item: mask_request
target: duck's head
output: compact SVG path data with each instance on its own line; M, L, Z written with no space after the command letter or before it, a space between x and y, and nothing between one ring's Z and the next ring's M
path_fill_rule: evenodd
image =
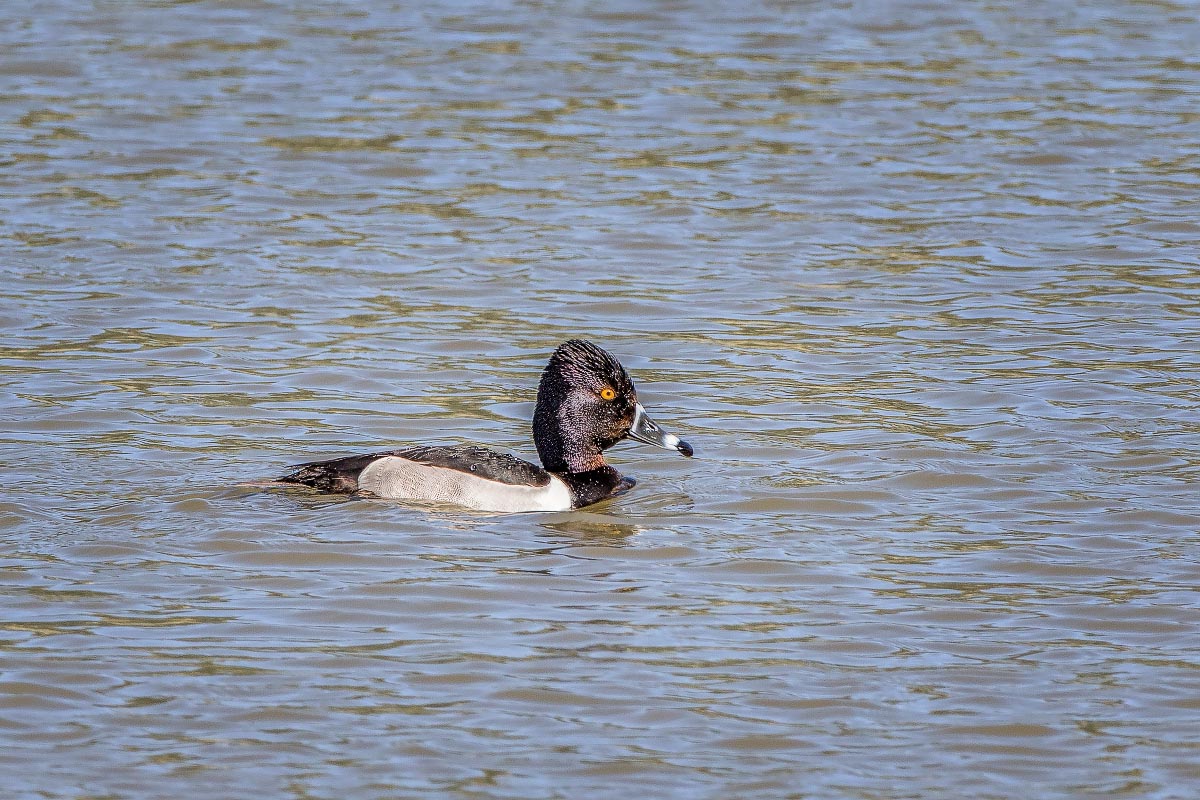
M666 432L650 419L638 401L635 387L629 375L615 357L591 342L576 339L565 342L556 349L543 373L539 387L533 424L534 440L544 467L551 472L585 472L605 465L602 451L627 438L676 451L689 458L693 453L692 447L674 435Z

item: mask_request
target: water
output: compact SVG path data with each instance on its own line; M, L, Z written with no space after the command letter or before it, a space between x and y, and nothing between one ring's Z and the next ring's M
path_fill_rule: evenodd
M0 270L0 532L0 775L6 798L294 797L653 798L1194 798L1200 773L1198 402L1200 130L1196 6L1170 3L928 3L306 4L247 2L40 4L9 9L0 28ZM624 359L652 416L696 446L696 459L622 444L611 460L641 482L620 500L575 513L498 517L240 487L303 460L422 442L476 441L532 457L528 426L538 374L553 346L574 335L593 339Z

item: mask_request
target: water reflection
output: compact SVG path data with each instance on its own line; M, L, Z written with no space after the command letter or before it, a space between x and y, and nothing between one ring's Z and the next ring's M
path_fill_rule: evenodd
M557 515L538 522L540 528L552 533L557 540L611 547L616 547L635 543L630 540L640 532L640 526L597 514L575 511L565 515Z

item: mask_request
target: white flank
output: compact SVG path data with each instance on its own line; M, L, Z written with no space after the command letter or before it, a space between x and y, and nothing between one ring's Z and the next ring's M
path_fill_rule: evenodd
M457 470L426 465L395 456L387 456L371 462L358 477L359 488L382 498L447 503L481 511L504 512L561 511L571 509L571 496L566 484L553 475L549 484L543 487L503 484Z

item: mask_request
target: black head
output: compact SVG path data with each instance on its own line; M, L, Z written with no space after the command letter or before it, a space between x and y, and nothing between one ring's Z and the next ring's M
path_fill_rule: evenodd
M603 451L633 433L639 439L691 456L691 446L657 428L640 407L633 381L617 359L601 348L587 341L574 339L559 346L552 355L540 381L533 424L534 440L544 467L551 472L584 472L604 466Z

